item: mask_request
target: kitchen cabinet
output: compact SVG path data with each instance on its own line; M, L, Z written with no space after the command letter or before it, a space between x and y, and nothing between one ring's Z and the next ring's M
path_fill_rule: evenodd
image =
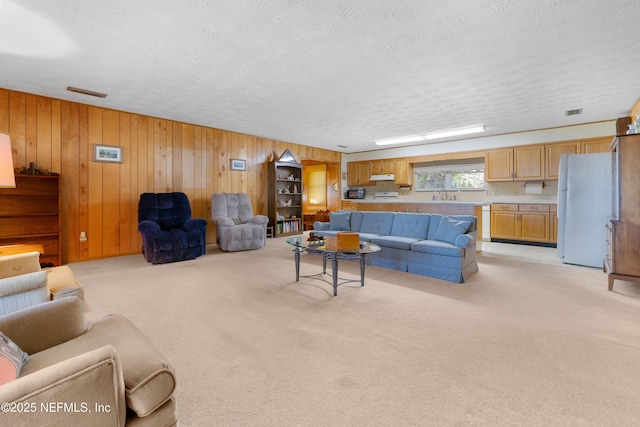
M552 231L550 210L550 205L546 204L491 204L491 239L501 240L520 241L544 243L552 243L551 235Z
M548 179L557 180L559 175L559 165L561 154L576 154L580 153L580 142L578 141L571 142L545 145L546 157L545 178Z
M513 156L514 162L513 171L514 181L540 180L544 180L544 169L545 165L544 146L540 145L533 146L515 147Z
M615 279L640 282L640 193L638 189L638 164L640 160L640 135L629 135L615 138L611 146L612 154L613 187L612 192L612 211L611 220L607 226L607 251L604 263L605 270L608 274L608 289L612 290Z
M485 179L487 182L498 181L513 181L513 148L509 148L507 149L491 150L486 152L485 161Z
M588 140L580 141L581 148L580 149L580 153L587 154L593 153L610 152L612 139L611 137L607 137L603 138L597 138Z
M390 159L384 159L382 160L374 160L369 162L369 168L371 174L393 174L395 169L394 160Z
M529 146L487 151L485 158L485 179L487 182L498 181L517 181L540 180L544 180L544 166L545 162L543 145L536 145L534 146Z
M412 181L413 177L411 164L408 161L408 159L396 159L394 162L395 185L412 185Z
M550 241L553 243L557 243L558 227L557 206L558 205L554 204L550 206Z
M347 163L347 182L348 186L367 186L371 185L369 179L371 174L370 167L370 162L366 161L367 162L351 162Z

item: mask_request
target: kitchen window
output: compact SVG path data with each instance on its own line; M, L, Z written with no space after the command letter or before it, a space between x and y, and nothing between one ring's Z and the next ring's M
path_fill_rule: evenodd
M414 181L414 191L438 191L445 190L449 191L462 190L473 190L482 191L486 189L484 172L485 174L484 164L465 164L461 165L423 166L414 167L415 180Z

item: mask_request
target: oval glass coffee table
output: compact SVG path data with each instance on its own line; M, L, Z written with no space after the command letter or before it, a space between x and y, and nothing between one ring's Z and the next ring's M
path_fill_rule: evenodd
M324 276L326 274L326 264L327 260L331 261L332 270L331 274L332 278L333 292L334 296L337 296L337 290L338 286L346 283L360 282L363 287L365 283L365 268L367 255L382 250L379 246L371 243L361 241L359 249L339 250L328 245L326 239L319 242L312 242L307 240L306 236L287 237L286 241L289 245L294 246L294 252L296 276L296 281L299 281L300 275L300 253L305 252L322 256L323 266L322 273L304 276L325 281ZM360 260L360 280L338 278L338 260Z

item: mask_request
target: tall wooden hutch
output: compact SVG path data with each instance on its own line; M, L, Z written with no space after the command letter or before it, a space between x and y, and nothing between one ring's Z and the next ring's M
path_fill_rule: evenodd
M617 136L611 145L612 155L613 190L612 195L612 213L610 221L607 227L607 252L605 260L605 269L608 274L608 289L612 290L615 279L640 282L640 193L638 186L640 175L638 167L640 163L640 135Z
M296 161L287 149L278 160L268 164L268 208L269 226L273 228L274 237L301 234L303 230L302 223L302 196L303 192L302 171L302 165L296 162Z

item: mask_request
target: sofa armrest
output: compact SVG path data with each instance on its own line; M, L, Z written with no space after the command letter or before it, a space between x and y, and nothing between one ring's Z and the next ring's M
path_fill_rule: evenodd
M256 216L249 218L247 222L251 224L261 225L265 225L269 222L269 218L267 216L261 215L256 215Z
M191 218L187 220L186 220L183 226L183 229L188 230L193 230L202 233L206 233L207 221L201 218Z
M0 298L31 291L39 288L43 288L47 286L47 273L44 271L39 271L37 272L27 273L16 276L0 279Z
M163 232L159 225L153 221L147 220L142 220L138 225L138 230L142 233L144 234L155 235L159 234Z
M39 261L40 254L36 251L28 252L11 255L0 257L0 278L5 278L12 277L28 273L36 272L42 270Z
M231 227L235 225L236 225L232 219L228 217L213 217L213 221L215 222L218 227Z
M454 243L456 247L465 248L470 246L471 245L475 245L476 241L476 236L473 234L459 234L455 239L455 243Z
M124 393L124 385L120 361L114 347L107 345L68 359L34 372L25 375L0 387L0 402L11 402L2 413L2 424L15 426L50 425L60 426L79 425L104 426L124 425L126 418L126 409ZM13 403L17 411L11 411ZM58 407L62 404L67 407Z
M83 303L76 296L38 304L0 317L0 330L18 345L21 349L29 354L33 354L68 341L79 336L85 332L87 328Z

